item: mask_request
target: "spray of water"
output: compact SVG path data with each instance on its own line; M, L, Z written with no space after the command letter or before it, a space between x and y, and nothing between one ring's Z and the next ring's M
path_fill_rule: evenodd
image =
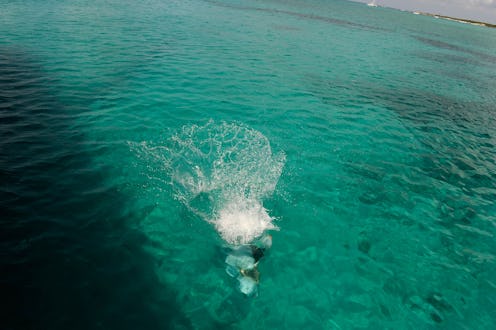
M263 200L272 194L276 186L285 162L285 153L273 153L268 140L263 134L242 124L210 121L204 126L185 126L162 146L141 146L156 159L160 160L167 173L177 198L195 213L213 225L225 241L231 244L246 244L258 237L265 231L277 228L263 205Z

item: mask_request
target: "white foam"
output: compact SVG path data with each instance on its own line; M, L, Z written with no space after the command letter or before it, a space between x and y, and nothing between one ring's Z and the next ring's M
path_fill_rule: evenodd
M166 173L175 192L175 197L183 203L193 212L205 220L213 224L223 239L232 244L246 244L261 235L264 231L278 228L272 223L273 219L263 206L263 200L273 194L285 162L284 152L273 153L268 139L261 133L242 124L210 121L204 126L191 125L183 127L181 131L159 146L152 146L145 144L138 145L138 149L150 159L158 163L155 167Z
M273 218L269 216L266 209L259 203L240 198L232 201L220 210L218 218L212 221L219 233L226 242L233 244L246 244L258 237L262 235L264 231L278 228L272 223Z

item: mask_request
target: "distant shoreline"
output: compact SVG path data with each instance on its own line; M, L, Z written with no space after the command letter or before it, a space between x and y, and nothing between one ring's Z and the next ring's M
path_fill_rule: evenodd
M415 14L427 16L449 20L458 22L480 26L488 27L492 28L496 28L496 25L494 24L472 20L466 19L456 18L448 16L436 14L414 11L413 14Z

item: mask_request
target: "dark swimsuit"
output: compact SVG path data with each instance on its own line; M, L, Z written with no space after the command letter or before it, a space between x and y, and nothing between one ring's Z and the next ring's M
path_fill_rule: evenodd
M256 264L264 255L265 248L261 248L254 245L249 246L251 247L252 254L255 261Z

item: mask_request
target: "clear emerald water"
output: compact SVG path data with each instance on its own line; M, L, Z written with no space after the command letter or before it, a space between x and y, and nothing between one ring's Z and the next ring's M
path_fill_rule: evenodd
M0 134L2 320L4 329L492 329L496 323L496 65L496 30L344 1L125 1L0 1ZM227 244L255 240L264 230L273 236L273 246L258 266L261 276L257 297L245 297L225 270Z

